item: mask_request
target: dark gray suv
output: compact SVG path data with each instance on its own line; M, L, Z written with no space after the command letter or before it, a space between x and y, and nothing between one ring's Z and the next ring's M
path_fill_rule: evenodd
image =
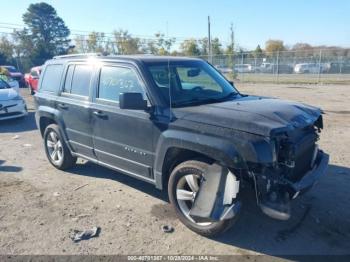
M96 55L70 55L55 58L45 63L35 99L37 108L36 121L44 141L44 146L48 159L53 166L62 170L72 167L80 157L153 184L159 189L167 189L169 197L180 220L192 230L206 236L213 236L229 228L237 216L242 202L240 191L243 183L252 184L247 189L254 190L257 203L263 212L271 217L284 220L290 218L290 201L311 187L326 170L328 163L328 155L319 150L316 142L323 127L322 111L312 106L270 98L245 95L241 93L212 66L203 60L188 58L145 56L124 56L108 57Z

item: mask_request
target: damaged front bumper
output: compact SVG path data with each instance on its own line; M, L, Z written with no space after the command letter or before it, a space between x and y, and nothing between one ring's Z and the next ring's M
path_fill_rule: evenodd
M319 149L313 168L303 176L303 178L299 181L290 185L291 188L295 193L292 198L296 198L296 196L309 190L325 173L328 166L329 160L329 155L320 150Z
M204 172L200 188L196 195L191 209L189 214L197 222L212 222L232 219L240 210L241 204L237 199L237 195L239 191L240 184L235 175L229 169L215 163ZM287 220L290 216L290 200L305 192L309 189L325 174L329 160L329 155L320 150L316 149L313 164L313 168L308 172L297 182L284 181L284 183L278 183L269 190L264 193L259 189L266 188L266 181L256 188L258 197L257 201L263 212L270 217L281 220Z
M261 197L257 200L262 211L267 215L275 219L282 220L288 220L291 214L290 201L300 195L312 188L319 180L325 173L328 165L329 159L329 155L320 150L317 149L313 162L312 169L305 174L301 179L296 182L290 182L279 184L266 192L266 193L257 192Z

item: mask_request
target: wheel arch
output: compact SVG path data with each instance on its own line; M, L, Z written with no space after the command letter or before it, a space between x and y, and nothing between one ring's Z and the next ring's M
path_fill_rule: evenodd
M156 151L156 156L154 168L156 187L160 189L163 189L167 182L172 169L177 165L187 160L196 159L201 159L207 162L217 162L230 168L239 168L242 159L237 150L227 141L221 139L200 134L196 134L181 132L175 132L171 131L167 134L163 134L159 140Z

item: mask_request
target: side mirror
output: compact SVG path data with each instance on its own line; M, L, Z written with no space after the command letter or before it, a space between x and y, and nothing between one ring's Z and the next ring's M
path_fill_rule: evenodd
M143 97L141 93L123 93L119 95L119 103L120 109L140 110L146 110L147 108L147 101L143 99Z
M187 76L190 77L195 77L199 75L201 71L200 70L199 68L194 68L196 69L191 69L187 71Z

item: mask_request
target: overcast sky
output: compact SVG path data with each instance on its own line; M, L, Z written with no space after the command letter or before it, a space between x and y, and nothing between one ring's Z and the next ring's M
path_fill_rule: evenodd
M350 0L292 0L288 1L266 0L196 0L102 0L98 1L86 0L54 0L45 2L52 4L71 30L96 31L111 32L115 29L122 28L135 35L148 37L159 31L179 39L192 37L199 38L207 36L207 15L211 16L213 36L219 37L226 45L230 40L229 28L231 21L234 25L235 39L238 45L248 49L255 48L259 43L262 47L267 39L283 39L286 45L291 45L297 42L305 42L315 45L334 45L346 47L350 47ZM6 25L1 23L23 24L22 15L30 4L43 1L12 0L3 5L0 23L0 32L7 32L12 29L5 29Z

